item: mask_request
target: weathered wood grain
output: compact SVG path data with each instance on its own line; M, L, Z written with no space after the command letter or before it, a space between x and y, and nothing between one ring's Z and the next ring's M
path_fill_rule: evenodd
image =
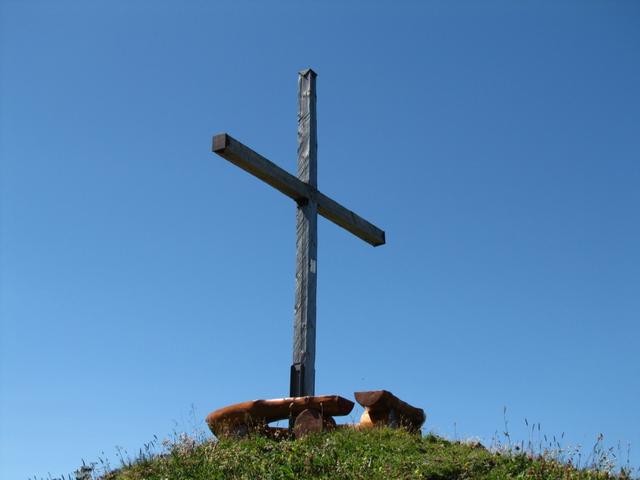
M379 246L385 244L385 232L361 217L354 213L320 192L318 192L318 213L329 220L370 244L374 246Z
M316 200L319 214L370 244L374 246L384 245L385 241L385 232L345 207L317 190L316 186L297 178L232 137L227 132L213 136L213 152L219 155L265 182L301 204L307 203L312 198ZM309 175L317 174L317 168L309 171ZM308 173L303 168L302 173Z
M314 395L315 391L316 323L317 263L317 215L318 211L317 196L311 191L305 202L298 202L296 213L296 278L294 315L293 362L292 375L300 371L305 372L297 382L291 381L292 386L297 386L298 390L289 392L291 396L301 396ZM308 185L315 191L317 184L317 146L315 74L311 69L299 73L298 82L298 150L297 169L298 179Z
M226 133L220 133L213 137L212 148L213 152L221 156L230 162L257 177L296 201L304 202L310 197L310 190L308 185L232 137Z

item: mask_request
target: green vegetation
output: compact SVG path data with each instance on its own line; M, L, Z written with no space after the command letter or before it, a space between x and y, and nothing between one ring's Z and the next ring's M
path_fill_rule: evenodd
M572 459L563 458L558 452L533 455L517 449L500 448L490 451L478 443L448 441L433 435L421 437L401 430L377 429L365 431L344 429L333 432L309 436L301 440L289 441L277 441L259 437L242 440L205 441L199 442L185 436L170 444L164 454L152 455L142 452L136 461L124 460L121 468L104 475L103 480L137 480L288 479L427 479L439 480L462 479L543 479L588 480L617 478L625 479L630 477L624 471L616 475L610 473L608 466L592 461L590 469L578 469L572 465Z

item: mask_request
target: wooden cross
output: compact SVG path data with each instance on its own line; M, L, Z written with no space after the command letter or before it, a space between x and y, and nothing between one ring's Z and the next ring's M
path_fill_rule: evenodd
M385 244L385 232L375 226L317 190L317 132L316 109L316 73L310 69L299 72L298 83L298 121L297 178L225 133L214 135L213 140L213 151L227 160L257 177L296 201L297 205L296 220L296 285L294 319L293 362L291 369L290 397L313 396L315 392L316 295L317 263L317 215L319 214L350 232L373 246Z

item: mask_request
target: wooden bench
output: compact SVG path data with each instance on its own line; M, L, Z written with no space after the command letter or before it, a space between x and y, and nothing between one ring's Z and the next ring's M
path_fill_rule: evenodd
M333 417L348 415L354 407L354 402L336 395L297 397L243 402L218 409L207 416L206 421L211 431L219 438L229 437L242 438L254 433L274 438L290 438L292 435L299 438L309 433L330 430L337 427ZM418 433L426 418L424 411L401 400L387 390L372 391L356 392L355 397L359 404L365 408L358 425L340 425L349 428L372 428L378 426L385 426L393 428L404 428ZM289 420L290 428L269 427L269 423L280 420Z
M349 414L354 406L354 402L336 395L322 396L295 397L276 399L248 401L232 405L216 410L207 416L206 421L210 429L218 438L227 437L244 437L253 432L275 437L285 437L290 434L289 429L269 427L269 423L280 420L296 420L293 430L296 437L301 436L311 431L319 431L336 427L332 416L343 416Z
M390 392L385 390L371 391L355 392L355 397L358 403L365 408L365 412L362 414L358 428L369 428L377 426L387 426L393 428L406 428L411 431L418 432L426 419L426 415L422 409L414 407L403 401L398 398Z

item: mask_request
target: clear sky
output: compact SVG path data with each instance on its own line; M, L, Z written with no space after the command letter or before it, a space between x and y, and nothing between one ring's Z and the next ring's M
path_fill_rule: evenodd
M188 428L193 411L199 427L208 411L243 400L287 396L293 317L296 206L291 200L210 152L211 134L226 131L291 172L295 172L297 71L310 66L318 73L319 189L386 230L388 245L373 248L322 218L319 223L317 392L351 397L356 390L386 388L428 412L425 428L446 436L490 438L503 427L505 405L513 438L528 440L524 419L541 423L543 434L564 436L564 445L582 444L588 452L600 432L610 446L631 444L631 464L640 465L640 2L631 1L346 2L79 1L1 1L1 340L0 478L13 479L69 473L82 462L113 455L117 445L135 453L148 440Z

